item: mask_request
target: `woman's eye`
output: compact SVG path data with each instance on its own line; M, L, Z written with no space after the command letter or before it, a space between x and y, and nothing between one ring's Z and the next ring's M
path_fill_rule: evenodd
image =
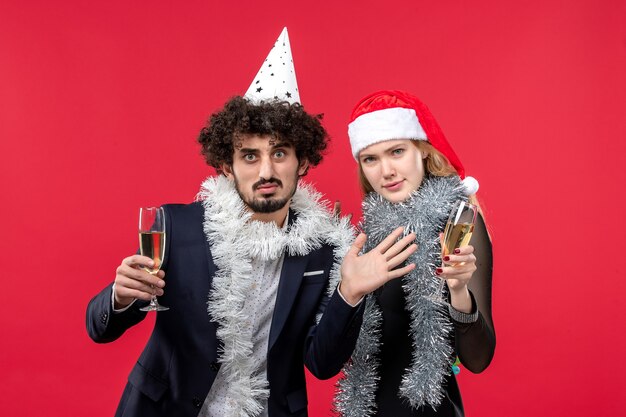
M400 148L396 148L398 149L394 149L392 152L393 155L401 155L404 151L404 149Z
M369 157L365 157L362 159L362 163L370 163L374 161L374 157L371 157L367 156Z

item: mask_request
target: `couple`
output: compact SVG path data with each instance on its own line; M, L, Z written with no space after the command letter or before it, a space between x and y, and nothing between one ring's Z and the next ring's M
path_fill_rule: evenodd
M348 132L365 191L363 233L355 238L348 220L335 217L323 207L318 193L298 180L321 161L328 137L317 116L307 114L299 102L295 80L282 96L260 72L244 97L235 97L212 116L198 138L207 162L219 173L203 182L197 203L165 206L167 234L165 257L161 270L153 276L141 268L150 266L151 259L136 255L125 258L117 269L115 280L88 303L86 329L95 342L112 342L147 315L140 311L154 292L170 310L157 315L155 327L144 350L130 374L116 416L307 416L307 397L303 364L318 378L327 379L344 370L335 403L338 413L347 416L463 415L459 391L451 369L456 355L472 372L480 372L489 364L496 344L490 312L491 249L484 221L477 221L473 244L434 264L440 250L438 240L454 200L472 198L476 187L462 182L463 168L426 107L410 94L387 90L369 95L355 107ZM448 306L429 298L440 279L446 279ZM264 65L281 58L278 46L290 46L280 37Z

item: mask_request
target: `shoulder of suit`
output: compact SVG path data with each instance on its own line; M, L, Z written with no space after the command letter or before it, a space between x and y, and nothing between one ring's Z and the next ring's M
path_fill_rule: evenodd
M184 212L203 211L202 202L195 202L191 203L169 203L162 206L171 213L174 212L178 213L179 212Z

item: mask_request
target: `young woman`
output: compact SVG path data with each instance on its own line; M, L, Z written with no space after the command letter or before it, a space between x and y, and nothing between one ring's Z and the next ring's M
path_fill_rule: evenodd
M404 226L406 233L415 233L418 250L406 261L416 264L415 268L402 278L390 281L367 297L365 316L356 348L340 382L335 407L343 416L464 416L463 405L452 367L457 357L470 372L479 373L489 365L495 350L495 334L491 314L491 290L492 258L491 243L483 217L478 214L471 244L442 259L440 238L452 206L456 200L469 200L476 203L477 180L465 176L462 164L446 140L440 128L427 107L412 95L399 91L380 91L367 96L355 106L349 126L349 135L353 154L359 165L361 185L366 195L363 202L363 229L367 237L364 250L372 249L397 226ZM442 278L445 282L443 294L438 294Z

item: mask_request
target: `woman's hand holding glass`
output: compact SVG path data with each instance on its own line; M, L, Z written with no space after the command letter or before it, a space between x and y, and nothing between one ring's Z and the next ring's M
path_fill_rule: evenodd
M467 286L476 268L476 259L473 246L469 245L473 232L478 211L477 207L462 200L458 200L454 204L449 216L444 232L440 235L442 252L441 254L442 264L435 272L442 280L437 293L439 297L446 282L450 295L450 302L454 308L460 311L470 313L472 305L470 294Z
M450 291L460 290L464 290L471 279L472 275L477 268L476 265L476 258L474 254L474 246L468 245L455 250L453 254L448 255L443 258L443 267L437 269L437 273L440 277L446 279L448 287Z
M443 258L443 266L437 269L436 273L441 278L446 280L450 295L450 303L456 310L467 313L471 312L471 299L469 295L468 285L476 268L476 258L474 254L474 246L468 245L455 250L453 254L448 255Z

